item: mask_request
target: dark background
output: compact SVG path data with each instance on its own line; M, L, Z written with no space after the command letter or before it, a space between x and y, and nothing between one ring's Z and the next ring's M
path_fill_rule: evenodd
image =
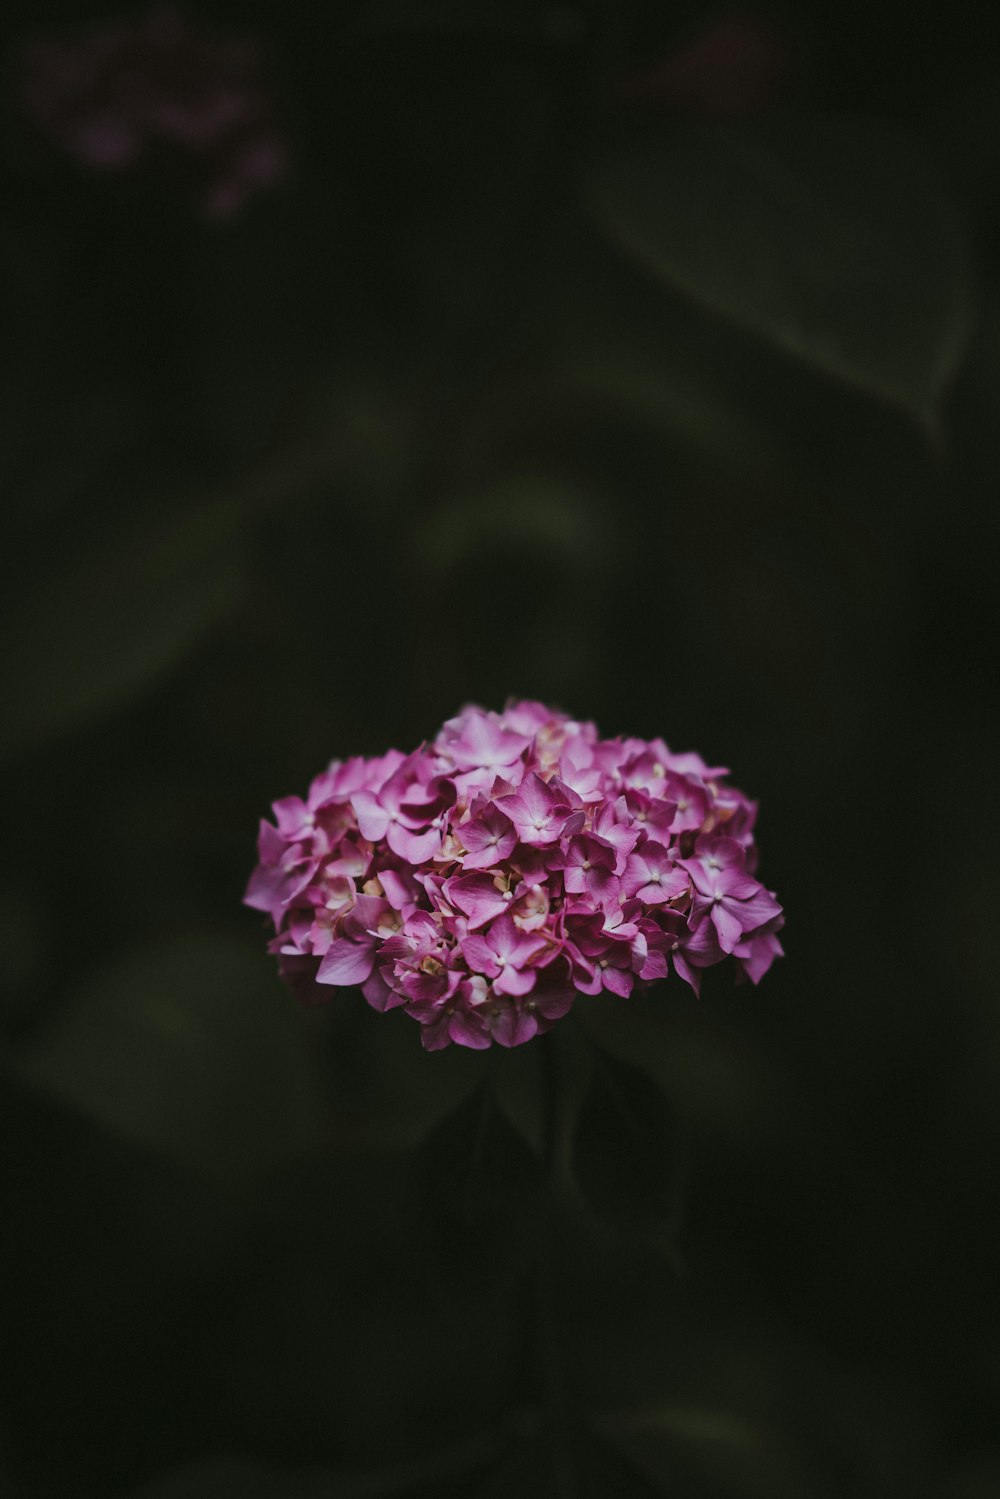
M6 857L1 868L0 1492L14 1499L656 1493L738 1499L981 1499L1000 1494L1000 1336L995 1315L1000 1033L995 977L996 490L1000 467L1000 61L985 5L921 10L886 0L753 10L781 65L742 93L723 60L667 66L725 14L695 3L379 0L324 8L203 5L195 29L256 31L290 168L226 223L205 220L184 153L119 174L86 170L32 125L17 95L24 37L88 19L82 6L6 5L0 239L3 547L0 682ZM582 1000L559 1037L569 1101L587 1087L586 1036L657 1077L681 1125L686 1184L677 1240L601 1225L568 1182L546 1293L574 1404L601 1436L560 1491L533 1436L543 1395L518 1202L456 1230L426 1185L426 1137L488 1072L508 1120L537 1142L541 1042L508 1052L423 1054L413 1022L339 994L322 1011L299 1011L278 984L258 916L240 906L259 817L336 756L416 745L468 700L499 708L509 694L541 697L613 733L663 734L674 749L696 748L760 800L761 871L787 907L786 956L756 991L715 970L698 1002L675 979L634 1001Z

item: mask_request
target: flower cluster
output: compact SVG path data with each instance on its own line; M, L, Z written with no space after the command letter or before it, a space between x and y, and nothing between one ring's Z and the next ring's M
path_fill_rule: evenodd
M285 149L271 118L270 101L258 78L260 58L250 41L211 38L200 33L173 6L163 4L138 17L98 26L82 33L41 38L22 49L22 105L41 130L83 165L99 171L124 172L155 149L171 155L200 181L204 210L212 217L227 217L238 211L252 194L276 182L285 173Z
M305 801L292 796L274 803L275 824L261 822L258 863L245 894L246 904L269 914L278 933L270 945L291 983L359 987L378 1011L400 1006L420 1023L424 1047L514 1045L527 1041L567 1012L577 995L627 995L674 970L698 992L701 970L730 956L756 984L782 950L777 935L784 919L777 901L755 878L754 804L696 754L673 754L661 739L600 738L596 728L531 701L510 703L501 715L470 707L444 725L434 742L413 752L335 762L314 780Z

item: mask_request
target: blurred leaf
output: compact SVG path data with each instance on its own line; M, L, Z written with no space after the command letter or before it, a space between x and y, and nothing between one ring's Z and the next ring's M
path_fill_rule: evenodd
M669 137L605 158L593 168L585 185L586 202L599 228L625 253L681 294L814 368L906 409L933 429L937 403L960 363L969 329L971 288L962 224L934 166L899 138L879 128L845 120L790 118L777 121L677 128Z
M669 350L660 350L655 361L624 341L617 346L583 348L577 361L560 373L569 387L625 420L640 424L718 464L739 473L761 472L770 476L786 473L792 466L792 458L762 424L738 407L721 386L713 389L705 379L699 380L691 369L669 359Z
M33 1013L44 995L44 980L51 939L49 920L50 907L42 896L23 888L23 875L21 888L12 881L0 881L0 1031L14 1027Z
M547 566L561 560L569 567L598 571L606 564L610 541L603 512L590 498L557 479L531 473L507 476L486 487L451 500L422 520L417 536L417 547L423 566L442 571L487 560L492 564L499 552L505 558L522 554L544 558Z
M654 1483L613 1444L588 1432L578 1431L555 1443L543 1436L535 1439L498 1466L475 1491L475 1499L543 1499L562 1499L563 1495L578 1499L654 1499L665 1491Z
M1000 168L1000 74L994 69L991 74L973 79L963 76L958 87L935 100L927 100L928 107L920 122L921 129L947 163L955 181L961 186L965 200L974 206L980 243L992 251L996 245L996 203L992 185Z
M117 1134L236 1184L257 1179L282 1160L322 1143L324 1114L319 1078L297 1012L260 954L228 935L198 934L149 946L114 960L67 999L46 1030L5 1057L28 1082L91 1115Z
M664 1094L647 1073L594 1046L595 1067L577 1119L572 1144L573 1169L585 1200L599 1217L619 1229L668 1230L674 1227L679 1201L677 1131Z
M934 1499L995 1499L1000 1492L1000 1451L994 1450L965 1458L958 1470L948 1476L933 1491Z
M1000 465L1000 285L992 281L984 289L981 312L970 354L951 412L951 445L958 474L966 491L973 497L984 497L975 518L995 526L999 520L995 497ZM973 520L967 504L965 512L968 521Z
M542 1187L541 1159L499 1107L490 1088L484 1083L433 1128L421 1147L419 1165L422 1202L436 1235L449 1245L452 1260L460 1260L465 1251L475 1255L476 1274L480 1273L484 1249L488 1246L491 1264L499 1262L501 1246L513 1247L532 1238Z
M342 1486L332 1474L315 1472L290 1473L266 1468L255 1462L235 1457L220 1457L195 1465L174 1469L151 1480L131 1493L130 1499L354 1499L356 1491L353 1486Z
M376 1466L337 1472L315 1468L282 1471L237 1457L220 1457L210 1461L173 1470L154 1479L132 1494L131 1499L394 1499L433 1497L467 1494L471 1473L484 1467L497 1453L500 1439L486 1432L472 1432L450 1445Z
M787 1085L774 1058L752 1027L753 1016L742 1009L737 996L704 1007L671 979L670 986L675 987L669 1024L663 1024L663 995L656 989L632 997L627 1013L614 1003L614 995L600 996L581 1014L580 1025L597 1046L613 1046L616 1055L638 1067L665 1091L679 1119L701 1137L728 1141L731 1148L751 1149L780 1132L788 1105Z
M183 658L212 626L228 615L239 602L244 584L243 567L235 549L242 512L238 503L227 501L155 523L145 518L127 530L99 537L50 573L41 586L25 592L8 618L0 650L0 689L5 707L0 737L0 757L23 752L117 707Z
M9 382L9 400L17 405L4 411L2 427L9 441L7 451L0 453L0 478L12 517L30 524L60 525L71 508L87 503L86 496L100 492L110 459L120 458L130 442L129 421L138 422L137 410L128 407L128 396L94 385L81 390L52 391L50 375L45 402L20 383Z
M771 476L796 467L784 429L785 401L774 411L762 399L774 370L761 371L761 344L741 338L729 324L708 325L701 310L675 298L664 298L658 282L634 275L626 262L611 267L602 244L579 237L561 244L540 286L532 314L530 345L541 377L526 389L522 376L518 396L512 397L515 418L531 432L560 431L577 414L586 424L586 434L614 423L690 452L703 464L742 474L748 470Z
M789 1449L788 1441L734 1412L667 1403L632 1412L609 1414L600 1419L598 1428L619 1443L627 1454L667 1492L679 1492L686 1496L706 1495L713 1499L804 1499L829 1493L825 1483L804 1469L797 1453Z
M685 1441L723 1445L740 1450L760 1449L763 1439L752 1422L734 1413L681 1405L664 1405L630 1413L615 1423L615 1429L633 1431L655 1431Z
M425 598L431 588L439 598L462 599L462 629L449 631L446 645L438 654L433 688L442 707L467 695L469 682L476 681L480 698L503 701L515 682L519 693L565 702L583 699L606 668L605 654L612 642L604 627L608 604L603 590L614 574L627 540L608 501L560 477L528 470L458 491L427 515L418 514L410 524L406 550L414 555L406 573ZM529 646L513 655L506 645L517 640Z

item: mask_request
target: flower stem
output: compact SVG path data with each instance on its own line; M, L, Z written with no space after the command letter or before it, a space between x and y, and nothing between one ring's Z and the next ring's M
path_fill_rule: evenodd
M575 1499L578 1489L572 1459L571 1435L572 1413L555 1307L556 1281L554 1273L558 1219L564 1094L559 1064L557 1034L553 1031L540 1038L538 1049L540 1064L541 1142L544 1168L544 1197L540 1245L535 1277L537 1346L550 1455L557 1499Z

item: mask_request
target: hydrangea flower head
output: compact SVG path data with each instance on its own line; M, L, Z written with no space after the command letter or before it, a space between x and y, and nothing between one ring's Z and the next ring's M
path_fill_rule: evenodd
M320 1001L338 987L358 986L377 1011L401 1008L419 1023L425 1048L511 1046L530 1040L567 1013L578 997L608 991L623 998L674 971L698 993L702 969L728 959L756 985L779 955L783 910L756 877L755 804L695 754L673 754L662 739L601 738L596 727L534 702L517 701L498 714L471 706L445 724L433 742L412 752L334 762L314 780L305 799L291 796L273 804L274 822L261 822L258 863L245 893L246 904L269 915L277 933L270 943L283 975L304 997Z
M217 40L170 3L162 3L116 22L95 22L87 29L46 34L23 47L21 101L25 112L51 140L88 169L123 174L153 153L183 168L196 185L206 216L230 218L257 192L274 185L286 171L286 148L273 120L269 94L261 79L261 57L254 41L225 36Z

